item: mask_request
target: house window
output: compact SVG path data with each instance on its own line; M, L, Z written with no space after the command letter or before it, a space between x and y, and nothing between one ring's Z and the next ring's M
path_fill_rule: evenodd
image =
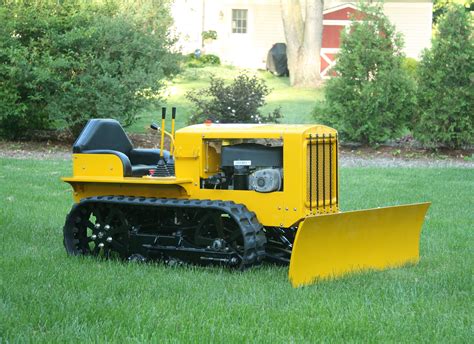
M248 10L246 9L233 9L232 12L232 33L247 33L247 16Z

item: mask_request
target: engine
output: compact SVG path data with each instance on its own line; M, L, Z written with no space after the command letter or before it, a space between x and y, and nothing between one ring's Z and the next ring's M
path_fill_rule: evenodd
M263 169L257 170L249 175L249 189L254 190L258 192L268 192L277 191L281 189L283 180L282 169L274 168L267 168Z
M278 191L283 189L283 151L282 146L268 146L256 143L243 143L221 147L221 172L208 178L203 180L203 188L243 190L253 190L259 192L271 192Z

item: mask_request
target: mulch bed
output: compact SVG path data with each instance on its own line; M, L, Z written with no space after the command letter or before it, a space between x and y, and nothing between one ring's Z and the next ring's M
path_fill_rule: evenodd
M358 163L351 163L351 160L356 161L366 161L363 165L367 165L367 162L373 161L376 166L379 162L384 166L393 162L409 161L426 165L422 162L439 162L443 166L447 162L451 165L470 167L474 167L474 149L458 150L443 149L432 150L415 147L409 142L399 142L391 145L382 145L375 148L351 144L341 144L340 151L341 159L343 163L349 161L349 166L358 165ZM73 138L64 137L56 139L29 141L6 141L0 140L0 156L7 157L40 159L43 158L52 158L69 159L73 142ZM150 148L158 147L159 143L159 136L155 133L138 134L134 133L129 135L135 147ZM165 147L169 146L168 140L166 140Z

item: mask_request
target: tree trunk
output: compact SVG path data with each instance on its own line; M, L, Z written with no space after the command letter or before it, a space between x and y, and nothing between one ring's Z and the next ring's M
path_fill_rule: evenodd
M282 17L287 46L288 66L290 74L290 82L292 86L309 87L317 87L321 85L322 79L320 73L320 53L322 42L323 20L323 12L324 0L305 0L305 17L304 21L300 0L281 0Z

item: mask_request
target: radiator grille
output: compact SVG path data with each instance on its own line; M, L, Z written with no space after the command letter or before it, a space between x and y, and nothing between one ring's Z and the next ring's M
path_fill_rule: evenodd
M330 135L310 135L308 139L307 160L307 197L306 202L311 211L322 212L333 210L338 206L338 181L337 136L328 134Z

